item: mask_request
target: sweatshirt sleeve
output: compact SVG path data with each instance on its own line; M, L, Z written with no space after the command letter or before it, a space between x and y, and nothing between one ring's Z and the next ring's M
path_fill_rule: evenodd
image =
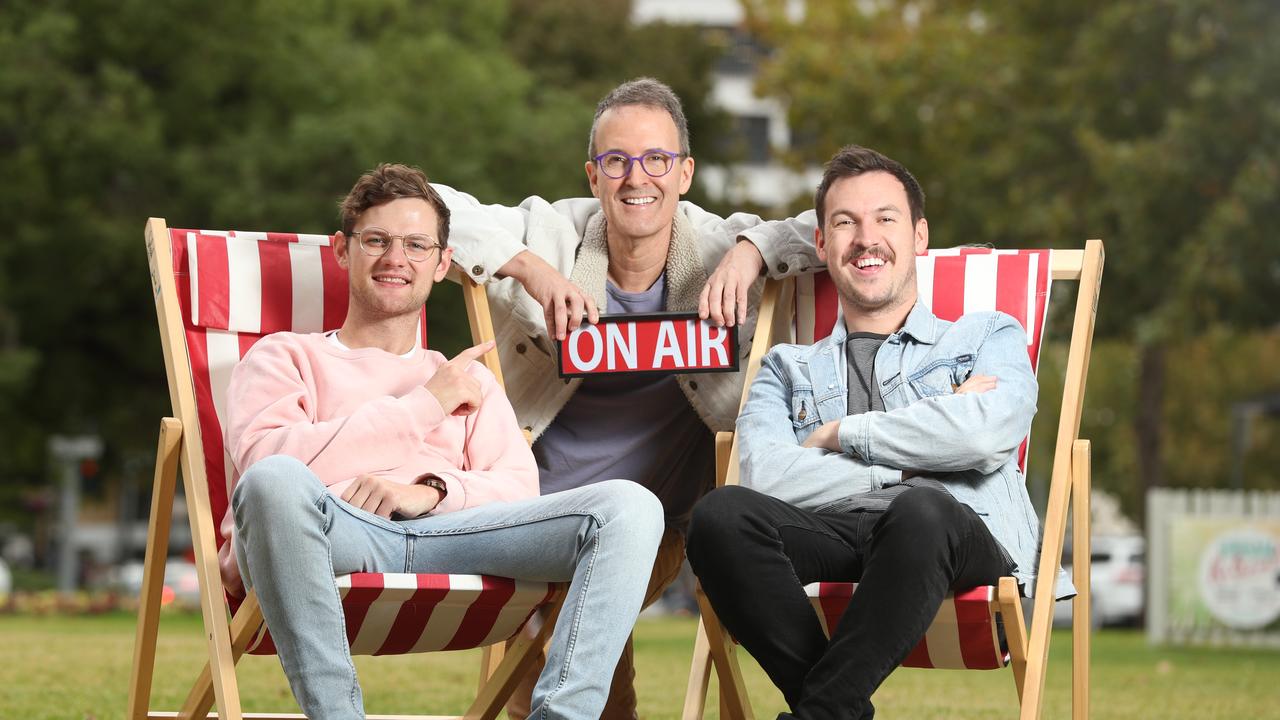
M496 501L509 501L536 497L539 493L538 471L529 444L520 429L513 409L502 388L491 373L480 364L473 362L467 371L481 382L483 391L481 405L466 421L465 446L463 450L464 463L461 468L445 467L426 471L439 477L445 482L448 494L432 514L452 512Z
M310 361L297 344L268 336L258 343L233 370L228 392L226 444L236 468L242 472L260 459L277 454L289 455L306 464L326 486L349 479L368 470L368 459L373 452L389 467L406 464L419 451L423 437L446 418L436 398L421 385L401 397L382 396L363 404L350 415L317 422L314 404L315 389L308 386Z

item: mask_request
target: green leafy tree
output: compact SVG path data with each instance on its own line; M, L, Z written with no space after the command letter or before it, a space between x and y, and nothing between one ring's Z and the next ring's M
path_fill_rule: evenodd
M592 106L570 92L551 91L505 49L506 2L453 0L424 4L387 0L312 3L295 0L149 3L138 0L16 0L0 5L0 206L8 225L0 247L0 485L6 494L0 513L21 518L20 493L43 480L46 436L53 433L97 433L107 441L106 473L118 472L125 460L152 453L156 421L169 410L141 232L147 216L167 217L175 226L331 232L337 224L336 203L360 172L383 160L419 164L433 177L492 201L514 201L535 189L550 196L581 193L581 180L557 167L577 167ZM460 331L445 324L440 339Z
M854 142L878 148L912 166L926 186L937 246L981 241L1001 245L1072 247L1089 237L1104 237L1108 255L1099 322L1100 342L1112 338L1135 348L1127 384L1104 381L1112 397L1090 393L1089 404L1100 403L1132 422L1132 456L1098 467L1100 483L1121 491L1128 511L1139 513L1144 489L1158 484L1209 485L1226 483L1227 446L1165 442L1165 433L1190 416L1226 418L1225 405L1247 395L1280 389L1274 362L1234 351L1219 343L1222 365L1250 363L1251 384L1230 387L1206 381L1174 386L1171 378L1186 379L1184 364L1205 333L1226 333L1245 341L1242 333L1274 326L1280 294L1280 249L1271 226L1280 214L1280 43L1280 14L1269 0L1217 3L1206 0L1145 0L1013 3L810 0L801 19L789 19L783 0L744 0L752 27L775 51L762 68L760 91L788 101L792 122L814 141L802 160L828 156L843 143ZM1117 413L1113 402L1127 397L1132 404ZM1200 453L1205 462L1185 462L1187 452ZM1107 372L1094 357L1094 377Z

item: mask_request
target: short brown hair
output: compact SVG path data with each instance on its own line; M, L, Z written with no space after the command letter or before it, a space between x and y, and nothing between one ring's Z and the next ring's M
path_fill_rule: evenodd
M625 82L611 90L598 104L589 134L588 159L594 158L598 151L595 145L596 133L600 118L607 111L614 108L628 106L642 106L666 111L672 119L677 129L680 146L679 151L684 156L690 156L690 146L688 125L679 97L667 84L650 77L640 77Z
M836 180L847 177L855 177L869 172L882 171L891 174L901 182L906 192L913 225L924 217L925 203L924 193L919 183L909 171L900 163L874 150L856 145L847 145L839 150L826 165L822 179L815 195L815 207L818 225L825 223L825 198L830 188Z
M437 241L443 249L447 247L450 219L450 211L437 191L431 187L426 176L420 168L396 163L382 163L360 177L349 193L339 204L344 234L350 235L359 216L370 208L402 198L421 198L434 208L438 217Z

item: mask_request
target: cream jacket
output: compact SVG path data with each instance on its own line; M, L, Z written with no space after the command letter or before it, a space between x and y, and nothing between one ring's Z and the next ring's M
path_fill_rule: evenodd
M581 379L564 380L558 377L554 344L547 335L543 310L515 278L495 278L496 271L524 249L535 253L593 297L601 311L607 306L605 290L608 262L604 217L595 199L568 199L551 203L533 196L516 207L482 204L468 194L435 184L451 211L449 246L454 247L454 261L478 283L486 283L506 389L521 426L538 438L581 384ZM765 222L757 216L739 212L724 219L687 202L681 202L676 214L666 268L667 306L668 311L697 312L699 293L723 256L739 239L751 242L760 250L770 277L785 277L823 266L815 254L813 212L792 220ZM733 430L742 393L745 372L677 375L678 384L699 416L713 432ZM759 280L750 288L748 320L739 327L740 368L746 368L763 281Z

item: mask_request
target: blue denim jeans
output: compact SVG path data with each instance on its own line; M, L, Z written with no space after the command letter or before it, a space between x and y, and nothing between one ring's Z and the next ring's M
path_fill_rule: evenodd
M273 456L254 464L241 477L233 494L237 558L247 588L256 589L283 668L302 711L310 718L363 718L362 696L350 654L335 576L353 572L478 573L532 580L570 582L567 598L552 636L547 663L533 691L531 718L597 718L605 703L615 665L638 615L663 529L663 513L659 501L648 490L630 481L612 480L561 493L403 521L388 520L356 508L332 495L305 465L291 457Z

